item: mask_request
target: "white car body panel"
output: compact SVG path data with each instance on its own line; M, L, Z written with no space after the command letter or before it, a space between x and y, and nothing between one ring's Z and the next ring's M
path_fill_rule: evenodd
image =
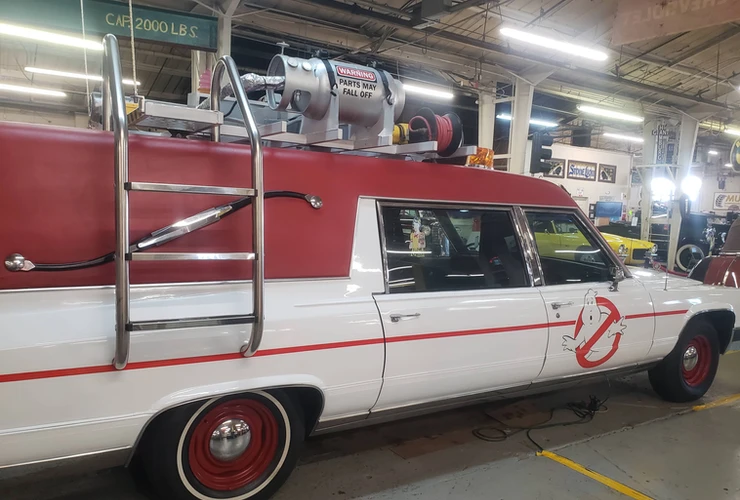
M634 271L635 277L620 284L620 292L608 292L603 284L386 295L376 201L359 199L351 268L346 279L268 281L265 290L265 325L263 342L254 358L243 359L238 352L250 329L238 326L143 332L132 334L130 362L124 371L115 371L111 364L114 348L114 292L111 286L0 292L0 402L0 467L99 451L133 447L147 423L157 413L185 402L248 390L286 386L312 386L323 393L322 423L337 421L378 411L607 369L659 359L671 350L690 315L716 309L732 309L726 295L738 291L707 287L670 277L668 292L656 272ZM243 283L204 283L132 287L132 315L134 320L244 313L251 305L250 285ZM622 315L648 315L634 320L617 353L602 366L587 370L579 367L572 352L563 350L563 335L574 330L556 325L577 318L588 288L616 302ZM549 305L555 299L574 302L572 307L559 309L560 319ZM419 317L392 323L389 315L418 313Z
M547 342L547 321L541 296L535 287L506 290L483 290L456 292L433 292L383 295L376 297L383 319L386 335L386 366L383 390L375 410L388 409L517 385L533 379L541 370ZM418 314L419 318L411 317L394 323L390 319L391 314Z

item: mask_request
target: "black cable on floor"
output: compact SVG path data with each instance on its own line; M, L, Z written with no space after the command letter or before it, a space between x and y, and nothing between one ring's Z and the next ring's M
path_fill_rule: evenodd
M527 427L514 427L485 412L487 416L496 422L499 426L484 426L471 431L476 438L489 442L501 442L518 433L524 432L528 440L540 451L545 450L531 435L532 431L558 427L565 427L590 423L597 414L605 412L609 408L604 404L609 400L610 394L602 400L593 395L589 395L589 401L571 402L560 408L551 408L547 419L539 424ZM570 410L578 419L564 422L551 423L557 410ZM611 393L611 386L607 377L608 388ZM491 436L491 432L496 433Z

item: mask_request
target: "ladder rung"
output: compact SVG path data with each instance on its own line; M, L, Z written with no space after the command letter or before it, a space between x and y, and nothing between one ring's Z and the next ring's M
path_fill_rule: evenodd
M247 252L221 253L205 253L183 252L137 252L128 254L130 260L137 261L170 261L193 260L255 260L255 254Z
M198 194L232 195L235 196L255 196L255 190L251 188L223 187L219 186L192 185L182 184L157 183L142 182L130 182L126 184L126 189L133 191L164 192Z
M131 322L125 326L127 331L140 331L165 330L204 327L209 327L229 325L247 324L251 324L255 322L255 316L251 315L229 315L206 317L200 317L156 320Z

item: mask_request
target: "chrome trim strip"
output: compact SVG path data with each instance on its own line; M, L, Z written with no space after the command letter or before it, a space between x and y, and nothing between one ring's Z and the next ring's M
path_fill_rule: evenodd
M387 251L384 220L382 214L382 209L383 205L380 200L376 200L376 214L378 219L379 235L380 239L382 264L383 265L384 287L384 294L390 294L389 279L389 273L390 271L388 263Z
M57 469L62 468L82 472L86 472L124 465L131 452L131 447L126 446L104 450L84 453L11 465L0 466L0 481L18 477L26 476L45 471L51 468Z

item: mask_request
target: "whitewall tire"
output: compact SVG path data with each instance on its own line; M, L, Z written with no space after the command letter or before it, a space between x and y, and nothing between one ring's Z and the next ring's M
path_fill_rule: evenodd
M178 500L264 500L271 497L285 481L295 466L305 431L301 409L283 392L254 391L190 404L167 412L155 421L149 431L141 454L150 481L163 498Z

